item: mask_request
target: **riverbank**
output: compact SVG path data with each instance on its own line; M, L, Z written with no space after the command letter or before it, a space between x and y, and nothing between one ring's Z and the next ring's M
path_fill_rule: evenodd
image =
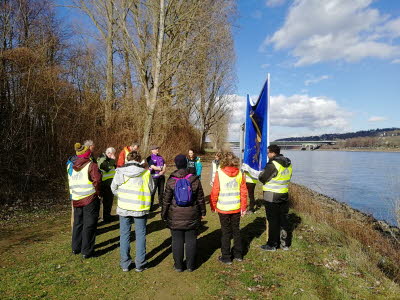
M142 273L123 273L119 266L119 223L99 224L96 246L97 256L87 261L70 253L69 205L30 216L14 218L0 222L2 228L0 236L0 274L1 278L0 293L3 299L49 298L54 299L82 298L89 299L130 299L134 298L155 299L257 299L273 298L278 299L378 299L395 299L400 293L400 287L396 282L396 261L392 262L392 252L379 248L371 240L382 243L382 248L387 247L387 243L393 244L382 231L375 229L368 217L333 200L298 185L292 185L290 189L293 206L290 211L290 221L292 225L292 242L290 251L263 252L259 247L266 242L265 227L265 212L263 208L250 215L246 215L241 221L241 231L245 248L245 260L228 266L220 264L217 259L220 254L219 244L220 230L218 215L210 213L209 208L198 237L198 269L191 273L174 273L172 266L170 233L160 218L159 209L149 217L147 229L147 256L150 268ZM204 163L203 185L207 196L210 191L208 180L210 173L210 163ZM261 198L263 189L258 185L256 191L257 198ZM134 239L131 250L134 255Z

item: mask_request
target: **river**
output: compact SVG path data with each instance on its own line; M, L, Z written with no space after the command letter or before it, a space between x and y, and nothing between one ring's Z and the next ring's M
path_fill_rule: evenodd
M369 214L372 214L375 218L386 221L392 225L396 225L395 210L395 201L400 202L400 153L382 152L358 152L336 151L306 151L282 150L282 154L291 159L293 167L293 173L292 182L306 186L316 191L340 201L348 204L352 207Z
M291 159L293 166L293 173L292 182L306 186L314 190L348 204L354 208L372 215L378 219L384 220L393 225L396 225L394 209L394 205L395 201L400 201L400 153L380 152L357 152L335 151L304 151L282 150L282 154Z

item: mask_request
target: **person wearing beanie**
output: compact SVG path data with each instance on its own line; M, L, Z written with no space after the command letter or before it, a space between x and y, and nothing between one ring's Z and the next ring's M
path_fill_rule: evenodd
M218 257L219 261L225 264L231 264L233 259L237 261L242 261L243 257L243 251L240 233L240 217L246 213L247 203L247 192L245 175L240 172L239 168L240 160L231 152L226 152L220 162L220 167L216 172L210 198L210 205L213 212L217 211L220 219L222 235L221 238L221 250L222 256ZM233 237L234 244L231 250L231 240Z
M162 204L162 218L166 223L167 227L171 230L172 242L172 248L174 263L174 269L178 272L182 272L185 268L183 262L185 256L186 258L186 269L190 272L196 268L195 261L197 246L197 238L198 230L201 225L201 219L206 216L206 209L204 195L201 183L198 176L190 174L187 170L187 160L185 155L181 154L175 157L175 164L177 169L172 173L167 181ZM187 180L191 190L191 195L190 200L186 206L179 206L176 198L179 193L175 190L177 186L182 186L176 184L181 180Z
M88 146L76 142L75 146L76 158L69 167L68 172L70 195L72 201L74 220L73 219L72 242L72 253L77 254L81 253L85 259L93 256L94 250L97 222L99 213L101 190L101 174L96 163L94 163L90 160L91 152Z

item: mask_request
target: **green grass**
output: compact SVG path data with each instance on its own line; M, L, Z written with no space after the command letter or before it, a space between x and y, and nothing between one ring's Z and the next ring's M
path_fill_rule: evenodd
M96 250L102 255L84 261L80 255L72 255L70 245L69 209L68 205L61 211L38 215L40 220L31 217L17 221L3 223L0 244L0 299L139 299L271 299L398 299L400 294L399 286L386 278L376 266L369 263L370 254L363 246L327 225L319 224L306 215L291 211L291 217L299 223L293 234L293 243L290 251L264 252L258 247L265 243L265 211L260 209L256 214L244 216L241 225L244 243L250 246L243 262L236 262L229 266L223 265L217 261L220 251L219 247L220 227L217 214L208 213L198 240L199 269L192 273L175 273L172 268L173 264L170 246L170 233L164 226L159 213L152 215L148 222L147 249L151 268L142 273L131 272L123 273L119 266L119 230L117 222L100 226ZM134 240L132 246L132 255L134 256Z

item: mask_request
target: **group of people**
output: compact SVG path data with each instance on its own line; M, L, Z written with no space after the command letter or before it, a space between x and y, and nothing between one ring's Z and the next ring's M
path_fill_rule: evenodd
M138 273L146 269L146 226L148 217L151 211L155 210L154 198L157 190L162 219L171 232L174 268L178 273L186 270L190 272L196 268L197 233L203 219L206 215L206 205L201 180L202 165L200 158L196 157L193 150L188 150L188 156L180 154L175 157L174 161L176 169L165 182L166 162L159 152L160 146L151 146L151 155L144 160L139 151L139 144L135 143L124 148L116 161L115 148L108 148L102 156L95 160L92 153L94 146L93 141L87 141L83 144L75 143L76 155L68 160L67 167L73 211L72 253L76 254L81 253L85 259L94 255L95 237L101 199L103 204L103 221L107 222L112 220L111 211L114 195L119 199L116 212L119 217L120 229L120 265L123 271L128 271L134 268ZM255 210L254 187L258 179L263 185L264 200L269 224L269 235L268 242L260 248L267 251L274 251L278 248L288 249L287 239L288 223L288 186L292 173L291 160L281 155L278 146L270 145L268 149L269 161L258 178L251 177L249 173L240 171L240 160L231 152L217 152L212 165L210 205L211 211L218 213L221 226L221 256L217 259L224 264L231 264L233 260L243 261L243 248L240 235L240 217ZM132 224L135 224L136 250L134 264L130 254L130 236ZM248 193L250 198L249 207L247 203Z

